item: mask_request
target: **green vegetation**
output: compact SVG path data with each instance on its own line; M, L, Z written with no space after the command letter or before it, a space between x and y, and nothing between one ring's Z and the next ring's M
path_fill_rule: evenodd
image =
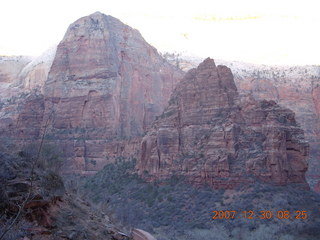
M84 180L81 189L82 193L96 205L112 214L113 218L126 226L137 227L150 232L156 236L158 240L171 239L171 240L224 239L318 239L320 232L318 228L320 221L320 197L315 193L305 190L301 190L300 186L293 185L285 187L268 185L258 182L251 186L243 186L235 190L216 190L205 186L198 188L188 185L183 177L175 176L164 180L151 183L143 180L134 173L135 161L126 161L122 159L113 164L109 164L97 174ZM297 219L279 219L275 216L271 219L247 219L243 218L211 220L213 210L234 210L238 213L251 210L258 214L261 210L272 211L287 210L293 213L298 210L304 210L308 212L309 218L305 220Z
M199 192L198 190L185 183L184 179L178 176L174 176L161 182L148 183L144 181L136 175L131 173L134 166L134 161L125 162L121 161L107 165L104 169L95 176L88 178L84 184L82 191L87 193L89 198L95 203L100 203L107 209L123 224L142 228L154 233L153 228L164 226L173 230L183 231L185 228L210 227L210 213L213 202L220 202L222 199L222 191L213 191L209 188L205 188Z
M19 151L18 156L15 156L0 152L0 235L0 239L20 239L24 236L28 235L27 229L32 226L35 222L40 223L42 218L45 214L46 206L40 204L30 208L26 208L27 204L34 202L38 200L48 203L60 199L65 193L64 183L61 177L50 169L44 168L38 164L35 158L23 151Z
M240 186L235 190L215 190L205 186L197 188L189 185L183 177L175 175L168 179L151 183L145 181L134 173L135 160L129 161L119 157L116 163L107 165L104 169L94 176L82 179L81 192L85 198L90 199L98 209L111 213L113 219L129 227L138 227L150 232L159 240L233 239L274 239L278 240L297 239L319 239L320 233L319 227L320 221L320 196L310 191L303 190L297 185L290 185L285 187L269 185L257 182L251 186ZM37 188L45 199L49 199L54 196L62 196L64 191L63 183L60 177L51 171L36 168ZM237 211L238 217L244 211L254 211L257 217L260 211L273 211L274 217L270 219L249 219L241 218L212 220L213 210L224 211ZM22 174L23 169L30 169L31 160L23 152L19 152L19 159L25 159L21 163L21 170L15 170L17 175ZM10 202L4 189L0 189L1 208L5 209ZM286 210L291 213L292 219L279 219L275 216L275 212ZM9 169L3 169L1 176L3 176L2 182L7 182L6 178L12 176L13 167ZM308 219L295 219L296 211L307 211ZM27 163L28 168L22 167ZM6 167L6 162L1 165ZM147 171L144 176L148 177ZM22 175L31 174L27 172Z

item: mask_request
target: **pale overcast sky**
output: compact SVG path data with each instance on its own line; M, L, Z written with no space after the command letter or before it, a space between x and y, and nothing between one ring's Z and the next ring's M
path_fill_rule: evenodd
M53 1L39 0L2 0L0 7L0 55L29 55L36 56L61 40L69 24L81 17L97 11L116 17L125 23L139 30L146 40L161 51L174 51L206 57L270 64L320 64L320 40L319 27L320 19L319 8L320 4L318 0L191 0L163 0L159 1L149 0L92 0L88 1L76 0L57 0Z

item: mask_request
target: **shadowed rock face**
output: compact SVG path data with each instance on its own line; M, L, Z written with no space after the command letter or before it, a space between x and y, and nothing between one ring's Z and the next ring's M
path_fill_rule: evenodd
M233 61L216 60L217 63L229 66L234 74L234 79L240 95L245 94L252 94L257 99L261 100L265 99L274 101L280 105L290 109L295 112L295 116L297 121L301 126L304 131L305 137L310 146L309 163L309 167L306 176L308 182L312 188L320 181L319 169L320 169L320 150L319 146L320 142L320 68L319 66L275 66L259 65ZM174 64L178 62L182 69L187 70L198 65L202 60L195 58L171 56L167 54L167 59Z
M145 41L138 31L124 24L117 19L97 12L89 16L82 18L71 24L63 39L58 46L54 60L44 87L45 104L44 123L49 119L48 132L50 139L60 140L61 145L65 147L65 153L70 161L67 165L73 170L88 171L101 169L110 156L121 155L128 149L130 154L134 153L135 140L123 144L124 139L139 137L144 133L156 116L162 112L176 83L182 76L182 72L162 59L154 48ZM111 145L116 148L109 149Z
M190 70L177 86L172 95L168 106L160 117L154 123L152 128L143 139L141 146L141 153L137 167L139 173L143 175L147 171L151 179L164 178L173 174L186 175L193 184L207 183L217 188L233 188L240 183L252 181L256 178L275 184L302 183L307 185L305 179L305 173L307 169L308 144L304 141L303 132L297 125L292 111L281 107L272 101L256 101L251 96L239 97L230 69L224 66L215 66L213 59L207 59L195 69Z
M241 93L251 93L257 99L262 99L273 100L282 106L289 108L296 113L296 119L304 131L306 140L310 143L309 168L306 174L309 183L313 188L320 177L319 173L320 163L320 150L319 146L320 140L320 92L319 88L320 80L320 75L319 66L297 66L285 67L277 66L273 67L259 66L255 66L255 68L251 68L248 72L243 74L243 69L242 71L243 77L239 70L235 80L238 88Z

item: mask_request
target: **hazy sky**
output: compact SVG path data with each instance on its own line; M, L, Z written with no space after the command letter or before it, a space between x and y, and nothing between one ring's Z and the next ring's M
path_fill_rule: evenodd
M69 24L81 17L97 11L116 17L127 24L139 30L146 40L161 51L174 51L206 57L262 63L281 64L320 64L320 35L319 30L320 16L319 11L320 2L316 0L193 0L163 0L159 1L149 0L91 0L87 1L77 0L57 0L53 1L39 0L1 0L0 11L0 55L39 55L48 48L61 40Z

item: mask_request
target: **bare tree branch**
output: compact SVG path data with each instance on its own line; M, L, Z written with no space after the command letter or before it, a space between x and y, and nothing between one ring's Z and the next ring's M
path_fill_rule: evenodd
M49 121L50 121L52 116L53 116L54 111L52 111L46 122L45 126L44 127L44 131L42 135L39 148L35 159L32 156L32 164L30 180L30 186L27 197L25 199L20 206L17 202L19 209L17 214L9 226L8 225L0 236L0 240L2 240L5 236L17 222L23 211L28 201L32 200L31 195L32 197L33 189L34 177L35 171L35 167L39 160L43 144L47 129L49 125Z

